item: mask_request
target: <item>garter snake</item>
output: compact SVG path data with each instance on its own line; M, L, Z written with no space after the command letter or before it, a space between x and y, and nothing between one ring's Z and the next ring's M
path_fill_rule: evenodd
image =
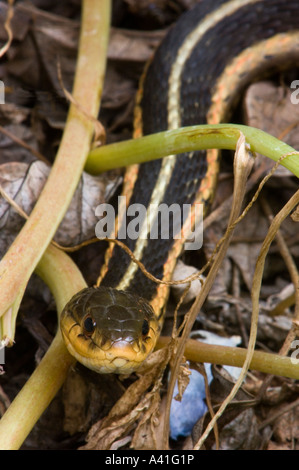
M299 64L299 1L294 0L202 0L191 10L183 15L167 35L147 67L138 92L135 121L135 137L164 130L197 124L228 122L233 108L247 85L264 74ZM106 252L106 261L99 280L100 286L85 289L74 296L63 310L61 318L61 329L69 351L84 365L99 372L127 373L135 370L154 347L161 326L168 287L162 284L156 284L145 276L127 254L118 246L111 244ZM193 209L198 202L207 209L214 193L219 163L217 151L211 150L173 156L128 168L125 175L123 193L126 197L127 207L141 203L147 210L146 217L151 216L148 209L151 205L189 204ZM146 236L135 239L129 237L125 242L137 259L143 262L147 270L159 279L170 280L177 259L182 249L184 238L152 239ZM128 214L126 223L133 221Z

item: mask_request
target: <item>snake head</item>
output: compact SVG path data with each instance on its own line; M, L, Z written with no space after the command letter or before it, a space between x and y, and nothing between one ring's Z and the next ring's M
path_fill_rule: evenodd
M146 358L153 349L160 332L159 325L152 307L147 301L129 292L101 286L97 287L86 288L74 295L62 311L60 323L62 335L68 350L78 361L87 367L100 373L110 373L127 374L136 370Z

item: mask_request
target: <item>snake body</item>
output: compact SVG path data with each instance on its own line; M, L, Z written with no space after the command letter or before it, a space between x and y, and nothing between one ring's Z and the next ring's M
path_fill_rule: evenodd
M147 67L138 92L135 121L135 137L164 130L197 124L228 122L234 107L246 87L251 82L267 73L299 64L299 2L295 0L242 0L202 0L194 8L183 15L167 35ZM105 264L102 269L99 281L100 287L85 289L77 294L66 306L61 316L61 330L69 350L80 362L99 372L127 373L136 369L153 349L161 328L165 304L168 294L168 286L154 282L144 275L124 250L112 243L107 251ZM154 205L189 204L191 208L189 217L194 217L194 206L201 203L207 211L215 190L219 164L218 151L211 150L169 156L163 159L128 168L125 175L123 193L126 197L127 207L140 203L147 208ZM176 239L173 232L167 239L150 239L147 229L144 236L137 239L127 238L126 244L138 260L142 261L148 271L159 279L170 280L178 257L182 249L184 237ZM161 231L161 220L155 215L153 219ZM134 219L128 215L126 224ZM148 210L147 217L152 217Z

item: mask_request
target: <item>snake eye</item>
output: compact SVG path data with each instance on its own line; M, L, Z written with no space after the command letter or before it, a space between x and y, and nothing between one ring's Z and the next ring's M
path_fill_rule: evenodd
M146 320L144 320L142 327L142 335L145 336L148 334L149 330L149 322Z
M83 323L84 333L87 336L91 336L94 331L96 326L96 322L91 318L93 317L87 316L84 321Z

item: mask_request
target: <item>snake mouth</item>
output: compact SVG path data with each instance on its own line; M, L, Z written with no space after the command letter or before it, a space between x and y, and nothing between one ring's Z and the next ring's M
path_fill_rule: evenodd
M151 306L142 299L126 292L108 288L89 288L82 291L74 296L64 309L61 315L61 332L68 350L78 361L87 367L99 373L107 373L128 374L134 371L139 367L154 348L159 332L159 326Z
M149 333L146 338L140 338L137 342L131 338L124 339L120 338L113 341L109 340L104 341L99 331L94 337L89 337L82 333L82 327L78 322L74 323L71 318L63 324L61 329L64 340L68 350L77 360L85 366L99 373L106 373L127 374L135 372L154 348L156 341L156 333L155 329L151 327Z

